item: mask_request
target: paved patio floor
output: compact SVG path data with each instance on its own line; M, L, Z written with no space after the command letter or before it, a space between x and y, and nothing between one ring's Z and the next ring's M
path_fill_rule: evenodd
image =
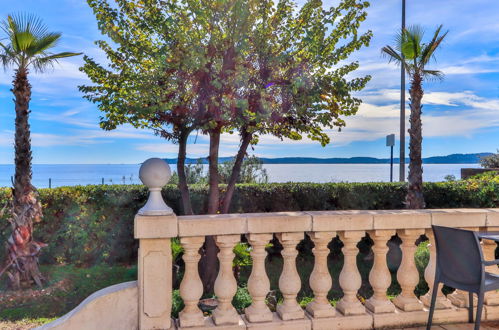
M432 329L439 330L473 330L474 328L474 324L468 323L464 323L466 324L452 324L444 325L432 326L431 330ZM499 322L481 322L480 330L484 330L499 329ZM425 327L417 327L413 328L403 328L403 330L424 330L427 328Z

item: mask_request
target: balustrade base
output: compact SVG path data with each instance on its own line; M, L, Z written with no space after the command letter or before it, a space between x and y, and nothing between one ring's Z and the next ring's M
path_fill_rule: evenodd
M189 327L202 326L203 326L205 322L205 318L199 310L199 313L192 314L190 315L186 315L181 312L179 314L178 324L185 328Z
M426 325L428 318L428 309L406 312L397 308L394 313L373 314L373 324L375 329L395 327L399 328L404 327L413 327ZM468 321L468 311L464 308L456 308L454 307L450 309L435 310L433 321L434 325L453 323L463 323Z
M185 329L186 330L209 330L213 329L228 330L239 330L246 329L246 326L244 322L240 316L238 316L238 323L234 324L216 325L213 320L212 317L205 317L204 320L204 325L200 326L190 327L182 327L179 322L178 319L176 323L177 330Z
M243 316L247 329L264 330L312 330L312 325L310 319L306 318L299 319L295 320L282 320L277 313L273 313L273 317L272 321L266 322L258 322L253 323L248 321L245 316Z
M266 309L265 310L255 311L257 310L252 310L251 306L245 309L245 319L246 319L250 322L256 323L263 322L271 322L273 319L273 314L265 305Z
M366 313L362 315L355 315L345 316L337 313L335 317L325 318L315 318L308 314L306 315L312 323L312 329L317 330L332 330L339 329L343 330L366 329L373 329L373 318L370 313Z
M311 316L317 318L334 317L336 313L335 309L328 303L328 305L320 305L318 304L314 301L313 301L307 305L306 310Z
M239 323L240 318L239 314L237 312L233 307L231 310L221 311L217 309L214 310L212 316L213 322L218 326L228 324L237 324L238 321Z
M491 292L486 292L485 295L484 300L485 304L492 306L494 306L499 305L499 292L495 291L489 291Z
M445 309L449 309L453 307L453 305L451 301L444 296L437 296L436 299L436 304L435 308L436 310ZM431 304L431 295L432 294L428 293L425 295L420 297L421 302L423 303L425 307L429 308Z
M499 305L484 305L484 312L485 314L484 319L486 319L488 321L498 321L499 319Z
M291 308L288 306L282 305L278 305L277 308L277 312L280 318L285 321L289 320L304 319L305 315L303 310L298 304L296 308Z
M372 298L368 300L367 300L365 304L366 307L370 312L378 314L381 313L393 313L395 310L395 306L388 300L380 301Z
M456 291L453 293L448 295L447 298L451 301L454 306L462 308L467 308L469 305L469 297L467 292L456 292ZM473 303L475 307L477 303L477 297L474 293L473 298Z
M351 302L347 302L343 300L341 300L337 303L336 307L344 316L355 315L361 315L366 313L366 309L365 308L359 301Z
M424 306L421 301L420 301L415 297L405 297L401 295L398 295L393 301L393 303L397 308L402 310L406 312L419 311L423 310Z

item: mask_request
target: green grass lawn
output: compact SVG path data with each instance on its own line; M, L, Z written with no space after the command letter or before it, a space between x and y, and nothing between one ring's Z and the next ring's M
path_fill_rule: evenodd
M118 283L136 279L137 267L109 266L105 265L88 268L79 268L67 265L63 266L41 266L41 270L47 279L44 287L18 291L6 291L5 282L0 283L0 289L3 293L0 297L0 329L28 329L48 322L63 315L75 307L88 296L99 289Z

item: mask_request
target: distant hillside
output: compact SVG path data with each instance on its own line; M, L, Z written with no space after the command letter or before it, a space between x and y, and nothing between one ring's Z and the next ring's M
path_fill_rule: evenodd
M389 158L358 157L344 158L324 158L302 157L286 157L282 158L260 158L264 164L385 164L390 162ZM423 162L426 164L469 164L478 163L480 157L491 155L493 153L476 153L472 154L453 154L445 156L438 156L423 158ZM190 158L186 158L186 164L194 164L198 162L198 159ZM176 164L177 158L165 159L169 164ZM226 162L232 159L232 157L220 157L220 162ZM209 163L205 157L201 159L204 164ZM394 163L398 163L399 159L394 157ZM406 159L406 163L410 160Z

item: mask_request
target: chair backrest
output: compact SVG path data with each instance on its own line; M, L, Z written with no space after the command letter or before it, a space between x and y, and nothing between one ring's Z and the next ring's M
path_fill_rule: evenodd
M478 238L475 233L471 231L453 228L437 226L432 226L435 237L436 248L437 252L437 265L444 279L448 279L455 282L470 285L480 285L482 278L483 266L482 262L483 258L482 252Z

